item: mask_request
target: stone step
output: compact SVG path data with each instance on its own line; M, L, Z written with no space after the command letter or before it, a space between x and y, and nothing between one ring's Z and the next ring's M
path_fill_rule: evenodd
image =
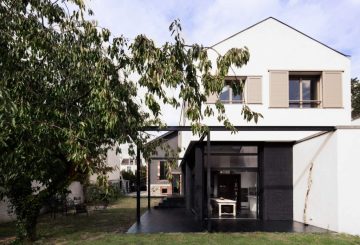
M185 201L184 197L180 197L176 196L177 197L170 196L172 197L167 197L162 200L156 207L155 205L155 209L170 208L184 208L185 206Z

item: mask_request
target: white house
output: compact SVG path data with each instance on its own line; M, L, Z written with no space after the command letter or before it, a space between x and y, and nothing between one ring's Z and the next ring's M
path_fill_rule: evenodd
M184 195L187 209L192 210L200 219L217 218L216 201L222 198L234 200L236 205L236 218L271 220L292 220L339 232L354 234L360 234L360 197L357 193L360 186L360 161L357 153L360 148L360 125L351 121L350 57L335 50L274 18L268 18L212 46L218 53L223 54L231 48L247 46L250 53L250 62L241 69L234 69L226 80L222 94L208 97L208 103L213 104L219 99L224 102L227 115L235 126L245 126L236 134L224 131L210 131L211 146L208 154L206 138L203 142L198 142L199 138L188 131L181 132L178 137L178 144L182 150L180 155L183 159L181 163ZM241 115L241 109L245 102L253 111L260 112L264 118L257 123L244 121ZM245 79L245 88L242 95L233 94L230 84ZM212 126L221 126L215 117L204 119L203 123ZM210 50L209 55L214 61L218 55ZM191 123L183 119L185 126ZM213 203L209 206L208 197Z

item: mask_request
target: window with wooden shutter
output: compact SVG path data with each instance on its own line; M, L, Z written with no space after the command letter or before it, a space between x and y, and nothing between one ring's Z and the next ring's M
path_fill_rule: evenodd
M215 94L210 94L207 98L207 103L212 104L216 103L217 99L218 101L218 96Z
M322 75L323 95L323 108L340 108L343 106L342 99L343 101L342 90L342 72L338 71L324 71Z
M270 102L269 100L270 107L277 108L285 108L289 107L289 75L288 71L270 71L270 92L269 97L270 95Z
M248 104L261 104L262 102L262 81L261 77L247 77L245 85L246 87L246 99Z
M321 103L320 96L320 82L321 72L313 72L310 74L307 72L289 72L289 108L318 108Z

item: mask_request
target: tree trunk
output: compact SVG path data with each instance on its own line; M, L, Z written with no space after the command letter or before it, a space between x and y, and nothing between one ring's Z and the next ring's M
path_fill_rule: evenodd
M17 228L18 237L22 240L30 243L36 240L36 228L38 217L40 212L40 208L38 204L33 206L30 205L27 210L24 210L23 214L22 219L18 219L18 223Z
M31 216L26 219L25 230L26 228L26 240L31 241L31 242L36 240L36 229L38 214L36 215L29 215Z

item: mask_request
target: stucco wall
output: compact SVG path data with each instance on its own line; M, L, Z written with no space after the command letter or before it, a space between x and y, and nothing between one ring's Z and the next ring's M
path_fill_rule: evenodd
M8 222L14 220L15 220L15 215L10 214L8 213L8 209L9 203L5 197L5 200L1 201L0 202L0 223Z
M306 221L308 224L313 225L334 231L338 231L338 209L339 205L338 200L339 194L338 190L337 163L337 138L336 133L328 133L328 134L294 145L293 150L293 197L294 221L304 222L303 218L306 194L308 187L308 181L311 163L313 163L313 167L311 173L312 182L307 204Z
M15 220L16 216L13 214L9 214L8 211L9 203L7 199L5 198L4 200L0 201L0 223L8 222L14 220ZM84 197L83 188L79 181L75 181L70 184L68 188L71 192L68 196L69 198L80 197L82 202L84 201ZM47 211L44 209L42 209L42 212Z
M303 218L304 202L306 194L310 163L313 162L314 166L312 172L312 184L308 202L307 221L310 224L335 231L348 233L356 235L360 235L360 207L359 209L360 198L359 194L360 180L359 176L360 170L359 150L360 142L360 127L346 127L337 129L334 133L330 133L301 143L294 146L294 220L303 222Z
M81 202L84 202L84 198L83 187L80 182L76 181L74 181L69 185L68 190L72 192L67 196L72 199L75 197L79 197L81 198Z
M360 183L360 141L360 127L356 129L341 129L337 130L338 164L338 198L339 206L338 204L339 225L338 229L340 232L344 232L356 235L360 235Z
M229 75L246 76L262 76L262 104L248 104L251 109L262 114L264 118L260 118L257 124L253 121L249 122L244 121L241 112L242 106L238 104L225 104L226 114L234 125L289 126L324 126L351 125L350 63L350 59L332 50L304 35L273 19L269 19L238 34L219 44L213 47L221 54L225 54L228 49L235 47L241 48L245 46L248 47L250 54L250 60L248 64L239 69L230 70ZM269 103L269 70L310 71L321 71L332 70L343 71L342 76L343 108L329 108L325 109L319 108L270 108ZM295 141L312 134L314 132L244 132L234 135L222 132L212 132L211 140L268 141ZM181 140L182 149L187 147L190 141L199 138L192 136L190 132L182 132ZM204 119L203 123L209 125L222 125L217 121L216 112L214 117ZM210 50L208 55L214 62L217 57L217 54ZM184 124L188 126L190 122L185 120Z
M273 19L269 19L213 47L221 54L225 54L228 49L235 47L241 48L245 46L248 47L250 54L250 60L248 64L239 69L230 70L229 75L246 76L262 76L262 104L258 105L249 105L252 110L262 113L264 118L258 121L258 125L344 125L349 124L351 120L350 85L350 58L344 56L334 51ZM308 71L316 71L333 70L342 71L343 108L333 109L320 109L312 108L303 109L293 108L269 108L269 70ZM241 112L241 105L225 105L228 116L233 123L237 125L249 125L249 124L242 119ZM204 120L208 125L215 125L219 124L215 117ZM215 61L217 54L210 50L209 57ZM256 124L252 122L250 126Z

